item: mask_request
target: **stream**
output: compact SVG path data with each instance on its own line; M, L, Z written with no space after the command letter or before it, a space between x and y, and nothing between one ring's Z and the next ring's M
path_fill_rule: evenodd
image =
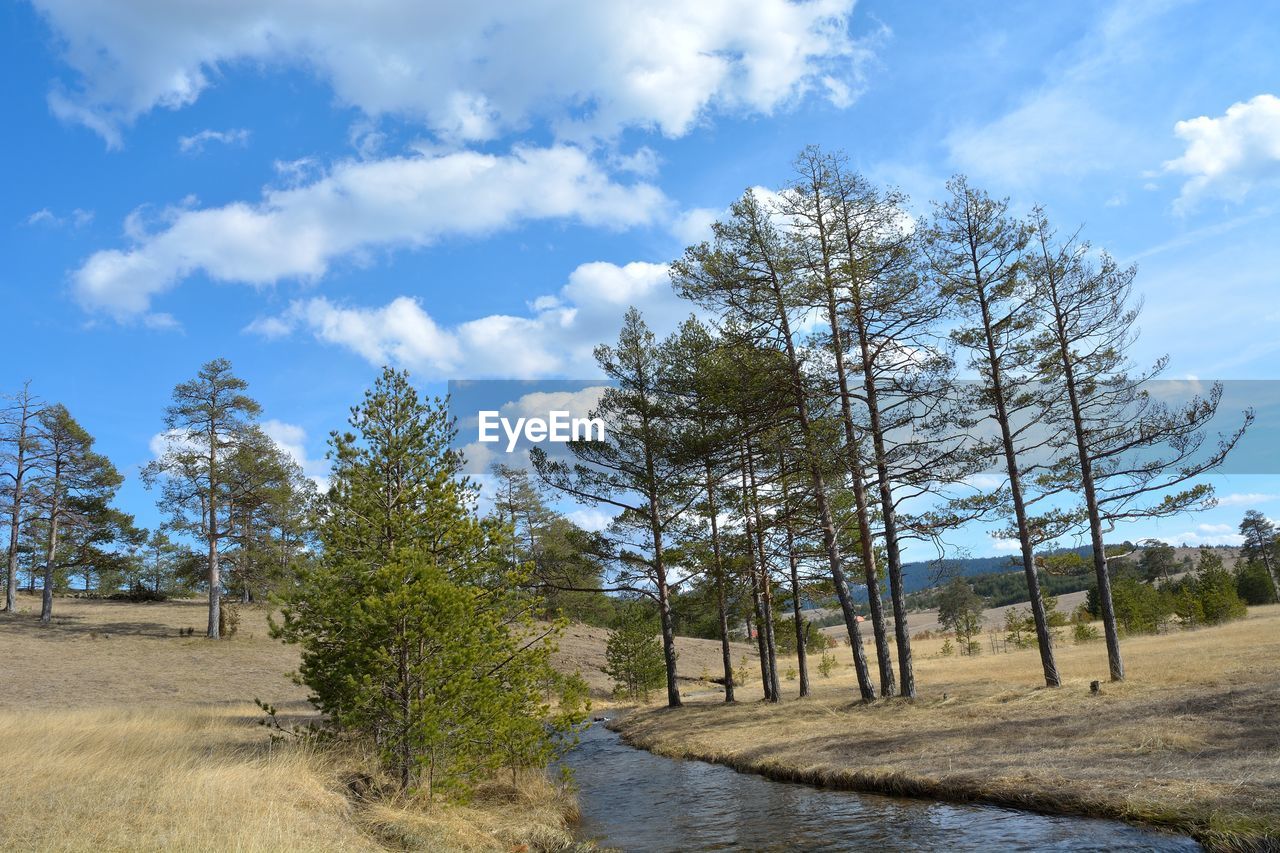
M990 806L960 805L822 789L802 784L782 783L710 763L669 759L627 746L617 734L598 722L582 733L581 742L560 761L572 769L579 791L582 837L596 840L602 847L625 851L803 850L808 851L841 851L862 848L903 851L960 850L1021 851L1200 851L1196 841L1108 820L1044 815Z

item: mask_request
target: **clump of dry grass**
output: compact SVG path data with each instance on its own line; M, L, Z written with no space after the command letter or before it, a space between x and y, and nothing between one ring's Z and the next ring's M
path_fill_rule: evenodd
M363 756L340 744L317 746L305 740L274 742L248 719L247 711L83 709L0 714L0 772L5 780L6 800L0 811L0 838L16 848L65 851L115 850L368 851L395 849L430 851L573 851L594 849L575 841L570 823L577 816L572 794L535 772L522 777L514 792L509 780L482 787L469 804L382 796Z
M668 755L714 761L776 778L851 789L956 800L977 800L1043 811L1107 816L1156 824L1191 833L1212 848L1265 850L1280 845L1280 634L1280 606L1253 608L1248 619L1216 628L1129 639L1124 645L1129 681L1107 684L1104 645L1060 645L1058 660L1065 684L1058 690L1043 689L1036 651L952 658L934 656L941 640L916 643L919 696L915 702L883 701L870 706L857 704L852 672L846 665L835 678L814 680L815 697L773 706L747 701L733 707L693 701L685 709L645 711L621 720L620 729L630 742ZM1104 680L1100 696L1089 693L1092 679Z
M9 712L0 717L0 772L5 780L5 805L0 811L0 838L19 848L49 850L311 850L358 851L379 849L350 821L352 807L340 791L328 761L308 749L278 749L234 713L169 710L82 709L70 711Z
M455 851L575 851L571 825L576 813L572 795L536 773L522 779L514 794L509 780L482 788L470 804L420 802L388 795L367 757L347 746L287 738L278 743L258 723L264 716L252 703L258 697L279 707L284 724L315 719L305 690L288 678L298 661L297 650L267 638L264 608L243 608L241 630L234 639L216 642L181 635L182 628L203 623L202 602L139 603L60 599L55 604L55 625L42 627L33 611L0 619L0 646L5 649L4 679L0 686L0 778L5 786L0 808L0 847L59 851L214 850L370 851L392 849ZM32 611L32 601L23 595L21 609Z

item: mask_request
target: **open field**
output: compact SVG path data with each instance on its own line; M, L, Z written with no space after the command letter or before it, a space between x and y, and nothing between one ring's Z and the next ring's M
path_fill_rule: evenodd
M561 637L555 663L558 669L567 672L579 672L588 683L593 701L598 703L612 696L612 681L603 671L608 630L581 624L571 624ZM689 694L701 691L723 691L718 685L704 683L703 678L723 677L723 668L720 641L683 637L677 637L678 668L682 693ZM758 655L754 643L732 642L731 646L733 665L738 666L745 655L749 660L749 664L758 670Z
M0 618L0 774L5 780L4 806L0 810L0 848L45 850L316 851L414 850L578 850L572 834L573 798L539 775L481 790L470 806L425 804L363 795L378 784L365 757L334 749L316 750L290 740L273 743L253 698L276 704L285 719L314 717L304 689L287 677L297 664L297 650L267 638L264 610L244 608L240 633L232 640L217 643L178 635L179 629L204 624L201 602L135 603L57 599L53 627L38 625L38 603L23 595L17 619Z
M938 618L937 608L908 612L907 617L908 628L912 635L928 631L933 632L943 630ZM1006 610L1015 609L1025 609L1029 603L1025 601L1003 606L984 609L982 614L983 632L990 629L1003 630ZM1069 617L1087 599L1087 590L1063 594L1058 597L1056 610ZM835 642L848 646L848 636L846 627L842 623L822 628L822 633ZM864 627L864 642L870 639L869 624ZM889 632L892 632L893 619L889 614L887 623Z
M918 700L859 705L850 665L828 680L815 674L815 697L774 706L750 700L729 708L712 700L694 701L681 710L650 709L624 717L619 726L628 741L667 755L700 758L775 777L860 790L990 802L1052 812L1079 813L1141 821L1189 832L1210 846L1225 849L1271 849L1280 842L1280 606L1252 608L1248 619L1214 628L1126 640L1127 683L1107 684L1105 648L1100 640L1083 646L1062 643L1058 657L1065 686L1056 690L1043 689L1035 650L970 657L939 657L940 639L915 642ZM758 681L739 693L749 699L758 695ZM1089 683L1103 678L1101 694L1091 695ZM796 682L783 681L784 695L796 691Z

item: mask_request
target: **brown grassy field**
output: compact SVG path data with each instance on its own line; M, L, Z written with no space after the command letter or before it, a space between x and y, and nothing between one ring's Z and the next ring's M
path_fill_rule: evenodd
M853 702L856 692L851 667L845 664L828 680L815 673L815 696L774 706L750 700L729 708L708 698L676 710L650 709L624 717L619 726L629 742L669 755L700 758L775 777L853 789L995 803L1045 811L1110 816L1188 831L1211 847L1226 849L1280 849L1280 606L1252 608L1248 619L1219 627L1128 639L1124 644L1128 681L1108 684L1105 649L1100 640L1082 646L1063 641L1057 655L1065 686L1055 690L1043 688L1035 650L964 657L940 657L941 639L914 642L919 695L914 704L895 699L868 706ZM758 681L741 692L751 700L758 694ZM1092 696L1089 685L1102 678L1102 693ZM795 696L796 681L783 681L784 692Z
M268 638L264 610L245 609L237 637L220 643L179 636L179 629L203 624L204 610L200 602L149 604L57 599L53 626L38 624L38 602L22 596L17 617L0 619L0 776L5 782L0 807L0 848L12 849L123 851L144 850L333 851L400 850L457 851L580 849L572 834L573 797L538 775L481 789L470 806L435 804L362 796L371 763L367 757L333 749L317 750L291 740L273 743L254 698L276 704L284 718L313 717L304 688L290 682L298 651Z

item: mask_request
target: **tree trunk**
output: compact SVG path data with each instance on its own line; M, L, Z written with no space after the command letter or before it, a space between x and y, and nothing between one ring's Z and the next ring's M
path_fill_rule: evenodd
M713 473L709 461L705 467L712 546L714 580L716 588L719 627L724 675L725 703L735 702L731 649L728 634L728 621L726 609L725 583L720 545Z
M5 612L12 615L17 613L16 595L17 589L17 575L19 544L19 536L21 524L21 510L24 496L25 456L27 425L27 417L24 411L19 428L12 493L12 504L10 510L9 541L7 556Z
M907 615L897 525L896 509L893 499L877 389L870 351L870 341L860 301L855 298L853 305L862 363L863 381L873 446L880 498L893 612L895 637L899 658L900 691L902 696L913 699L916 694L911 644Z
M806 644L807 630L802 614L801 601L801 590L798 571L798 560L795 552L794 533L794 522L791 512L792 507L787 484L787 475L784 448L779 444L778 451L783 503L783 515L785 523L786 546L788 557L793 596L793 619L797 642L797 665L800 684L799 694L802 698L810 695Z
M1055 316L1058 326L1059 351L1071 410L1082 483L1089 523L1095 574L1107 648L1110 679L1115 682L1123 681L1125 676L1110 582L1108 564L1105 549L1102 517L1097 498L1092 468L1074 369L1062 325L1063 317L1055 307Z
M842 562L833 518L828 501L825 480L816 453L802 375L779 282L774 276L772 283L775 306L786 351L805 453L811 472L812 482L827 559L842 610L849 636L861 698L865 701L874 701L875 692L869 677L866 657Z
M51 623L53 604L54 572L58 539L59 514L58 499L56 494L59 487L58 482L58 477L55 473L55 480L53 485L54 493L51 499L51 507L46 552L46 559L44 573L44 585L42 593L41 623L47 624Z
M209 587L208 598L208 618L207 639L220 640L220 600L221 588L218 544L216 459L217 435L212 426L209 431L209 479L207 532L208 560L207 570Z
M878 572L870 523L870 512L865 485L865 473L851 408L851 398L845 364L843 336L840 329L834 287L828 282L827 291L827 307L836 372L839 387L842 421L859 531L861 556L877 655L881 696L890 697L897 693L880 593Z
M772 680L770 670L767 644L758 578L753 567L751 571L751 586L754 612L756 621L755 637L756 637L764 698L769 701L773 701L771 690ZM754 545L751 546L754 554Z
M747 447L747 460L750 489L751 508L755 519L755 530L760 572L762 610L765 644L769 661L769 684L768 699L773 702L780 702L780 684L778 671L771 588L771 579L765 537L765 529L760 507L754 463L754 457L748 440Z
M801 609L801 590L799 582L797 562L794 550L792 523L788 519L787 526L787 542L793 594L793 617L796 636L799 679L799 695L804 698L810 694L807 661L806 636L807 632Z
M1056 687L1061 684L1052 646L1052 641L1034 559L1032 542L1022 489L1021 475L1013 439L1010 419L1007 409L1001 361L997 353L992 320L985 290L981 283L979 267L975 259L974 270L979 282L978 292L987 352L988 366L996 418L1001 431L1002 443L1018 532L1021 554L1045 682L1047 686Z

